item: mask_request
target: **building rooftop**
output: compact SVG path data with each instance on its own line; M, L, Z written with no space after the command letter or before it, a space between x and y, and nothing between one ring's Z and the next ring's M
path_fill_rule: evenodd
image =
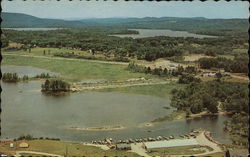
M188 146L199 145L197 141L194 139L174 139L176 140L165 141L167 140L162 141L146 142L143 144L145 145L147 149L160 148L173 147L184 146Z

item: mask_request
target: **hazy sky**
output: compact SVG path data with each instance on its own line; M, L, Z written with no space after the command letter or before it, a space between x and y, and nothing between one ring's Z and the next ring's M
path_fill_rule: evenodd
M165 16L172 17L195 17L218 18L249 18L249 10L248 12L249 3L240 1L232 1L228 2L224 1L217 2L211 1L202 2L198 1L192 2L173 1L169 2L150 2L146 1L140 2L141 1L136 2L132 1L129 2L121 1L116 2L108 0L108 1L97 1L93 0L89 1L72 0L74 1L64 0L47 0L43 1L39 0L28 0L24 1L20 0L12 0L14 1L2 0L2 6L3 12L9 12L24 13L35 16L43 18L90 18L95 17L95 18L118 17L161 17Z

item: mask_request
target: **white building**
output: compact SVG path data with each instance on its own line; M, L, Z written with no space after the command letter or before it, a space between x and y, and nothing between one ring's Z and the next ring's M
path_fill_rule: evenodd
M197 139L174 139L176 140L172 140L166 141L167 140L162 141L146 142L143 143L143 147L147 150L154 149L163 148L174 147L191 146L195 146L200 144L195 140Z

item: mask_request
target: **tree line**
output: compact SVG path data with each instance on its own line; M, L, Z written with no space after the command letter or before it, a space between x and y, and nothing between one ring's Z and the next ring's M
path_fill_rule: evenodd
M247 55L241 55L237 56L233 59L228 59L224 57L212 58L203 58L199 59L199 65L200 67L205 69L218 68L222 68L226 71L228 72L239 73L248 73L248 64L249 60Z
M2 81L5 82L13 82L14 83L20 81L21 80L26 81L30 78L26 75L25 75L21 78L19 77L17 73L12 73L6 72L8 73L4 73L2 77Z
M178 66L177 68L171 69L159 67L157 68L152 68L136 64L135 62L130 62L128 66L127 65L127 69L133 72L137 72L142 73L156 75L164 77L169 77L182 75L183 73L196 74L198 72L196 67L192 66L188 66L184 68L183 66Z

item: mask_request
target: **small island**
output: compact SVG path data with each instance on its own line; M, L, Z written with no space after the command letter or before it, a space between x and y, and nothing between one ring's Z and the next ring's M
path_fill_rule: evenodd
M70 84L64 81L60 80L53 80L55 79L49 80L47 79L41 86L42 90L41 91L47 94L54 94L52 95L56 94L54 95L62 94L66 92L69 92L70 90Z

